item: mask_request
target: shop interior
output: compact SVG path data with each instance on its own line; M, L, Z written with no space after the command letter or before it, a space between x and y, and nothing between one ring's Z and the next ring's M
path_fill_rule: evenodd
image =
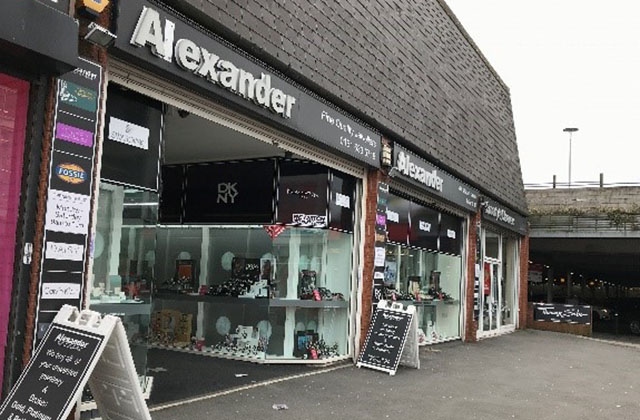
M358 183L354 178L287 152L280 148L175 107L163 104L121 87L109 85L103 157L89 295L90 309L106 314L117 314L123 321L143 388L149 383L148 369L170 360L173 367L199 356L194 363L214 372L229 365L229 360L267 364L323 364L349 357L350 302L353 279L354 225ZM336 195L342 198L342 208L330 203ZM264 372L286 372L279 368L265 367ZM219 210L227 204L237 205L226 210Z

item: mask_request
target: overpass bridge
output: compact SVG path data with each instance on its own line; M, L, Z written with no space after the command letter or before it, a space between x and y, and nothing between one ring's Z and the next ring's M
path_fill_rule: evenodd
M527 189L526 193L530 214L530 272L529 299L535 301L578 301L597 305L607 300L640 296L640 186L609 187Z

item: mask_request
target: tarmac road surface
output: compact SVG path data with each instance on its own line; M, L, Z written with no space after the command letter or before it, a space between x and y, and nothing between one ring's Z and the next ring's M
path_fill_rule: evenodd
M327 371L310 368L309 372L251 385L247 388L166 408L152 407L153 420L247 419L276 420L399 419L487 419L518 419L525 420L556 419L623 420L640 419L640 344L616 343L551 332L525 330L475 343L454 342L420 349L421 366L420 370L401 367L395 376L365 368L357 368L351 364L333 367ZM285 404L287 409L275 410L273 404Z

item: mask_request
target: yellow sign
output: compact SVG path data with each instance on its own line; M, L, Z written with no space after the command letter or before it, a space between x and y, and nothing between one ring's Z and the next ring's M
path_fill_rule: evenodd
M90 10L91 11L98 14L102 12L110 2L109 0L82 0L83 6Z

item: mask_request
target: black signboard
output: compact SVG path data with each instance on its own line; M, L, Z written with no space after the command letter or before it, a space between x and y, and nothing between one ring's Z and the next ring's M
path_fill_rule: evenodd
M389 195L389 186L385 183L378 183L377 194L375 230L374 262L372 302L375 308L380 300L384 299L384 286L386 259L387 218L386 214Z
M277 210L276 221L285 224L306 227L322 228L327 226L328 200L329 177L328 168L322 165L304 161L283 160L279 162L279 170L277 194Z
M411 202L404 198L394 195L389 195L388 200L386 213L387 241L403 245L408 245L409 229L409 213Z
M329 170L330 180L330 186L329 190L330 194L329 207L329 227L340 231L351 232L353 231L355 199L355 194L357 182L355 178L349 175L331 169Z
M273 218L273 199L275 168L275 159L262 159L262 160L222 162L187 165L186 174L184 204L184 222L189 223L271 223Z
M439 214L437 210L429 208L413 202L410 202L410 222L409 245L415 247L430 250L438 250L439 219Z
M182 220L182 212L183 186L185 165L163 165L161 169L161 190L159 208L159 217L160 223L180 223Z
M250 112L259 118L301 133L317 141L319 146L348 155L370 166L379 167L381 136L361 123L321 101L258 62L230 47L212 34L201 29L168 8L146 0L118 1L117 26L118 37L112 49L113 53L163 76L195 89L199 92L234 108ZM240 78L227 77L227 69L234 69L245 76ZM245 77L250 78L256 83L247 83ZM172 31L164 31L168 27L172 27Z
M477 209L479 198L479 191L469 186L435 165L412 153L398 144L394 144L393 157L394 167L391 172L391 176L405 180L421 189L439 197L451 203L473 212Z
M393 373L397 370L407 337L413 316L413 314L406 312L378 306L371 322L364 347L359 356L357 364Z
M533 303L534 313L534 320L539 321L556 322L560 322L576 324L591 324L592 314L592 310L591 306L585 305L550 304L543 304Z
M462 223L461 219L455 216L444 213L440 213L439 247L439 251L445 253L456 255L460 255L461 253L462 236L461 229Z
M53 131L53 144L50 156L51 160L48 183L43 245L42 266L37 305L37 332L34 339L39 340L58 310L65 304L82 308L84 278L83 269L87 254L93 185L94 161L98 122L98 115L102 78L102 69L99 65L80 58L77 62L81 65L57 79Z
M527 224L527 219L505 206L493 200L485 199L482 209L482 215L483 219L491 222L508 229L519 233L525 235L528 229Z
M108 89L105 122L104 126L101 179L153 191L158 191L158 178L160 145L162 118L162 104L143 95L128 90L124 90L116 85L110 85Z
M0 408L0 418L10 420L33 419L64 420L77 400L77 394L83 390L79 387L86 381L89 369L97 355L104 337L68 327L52 324L45 334L34 355Z

